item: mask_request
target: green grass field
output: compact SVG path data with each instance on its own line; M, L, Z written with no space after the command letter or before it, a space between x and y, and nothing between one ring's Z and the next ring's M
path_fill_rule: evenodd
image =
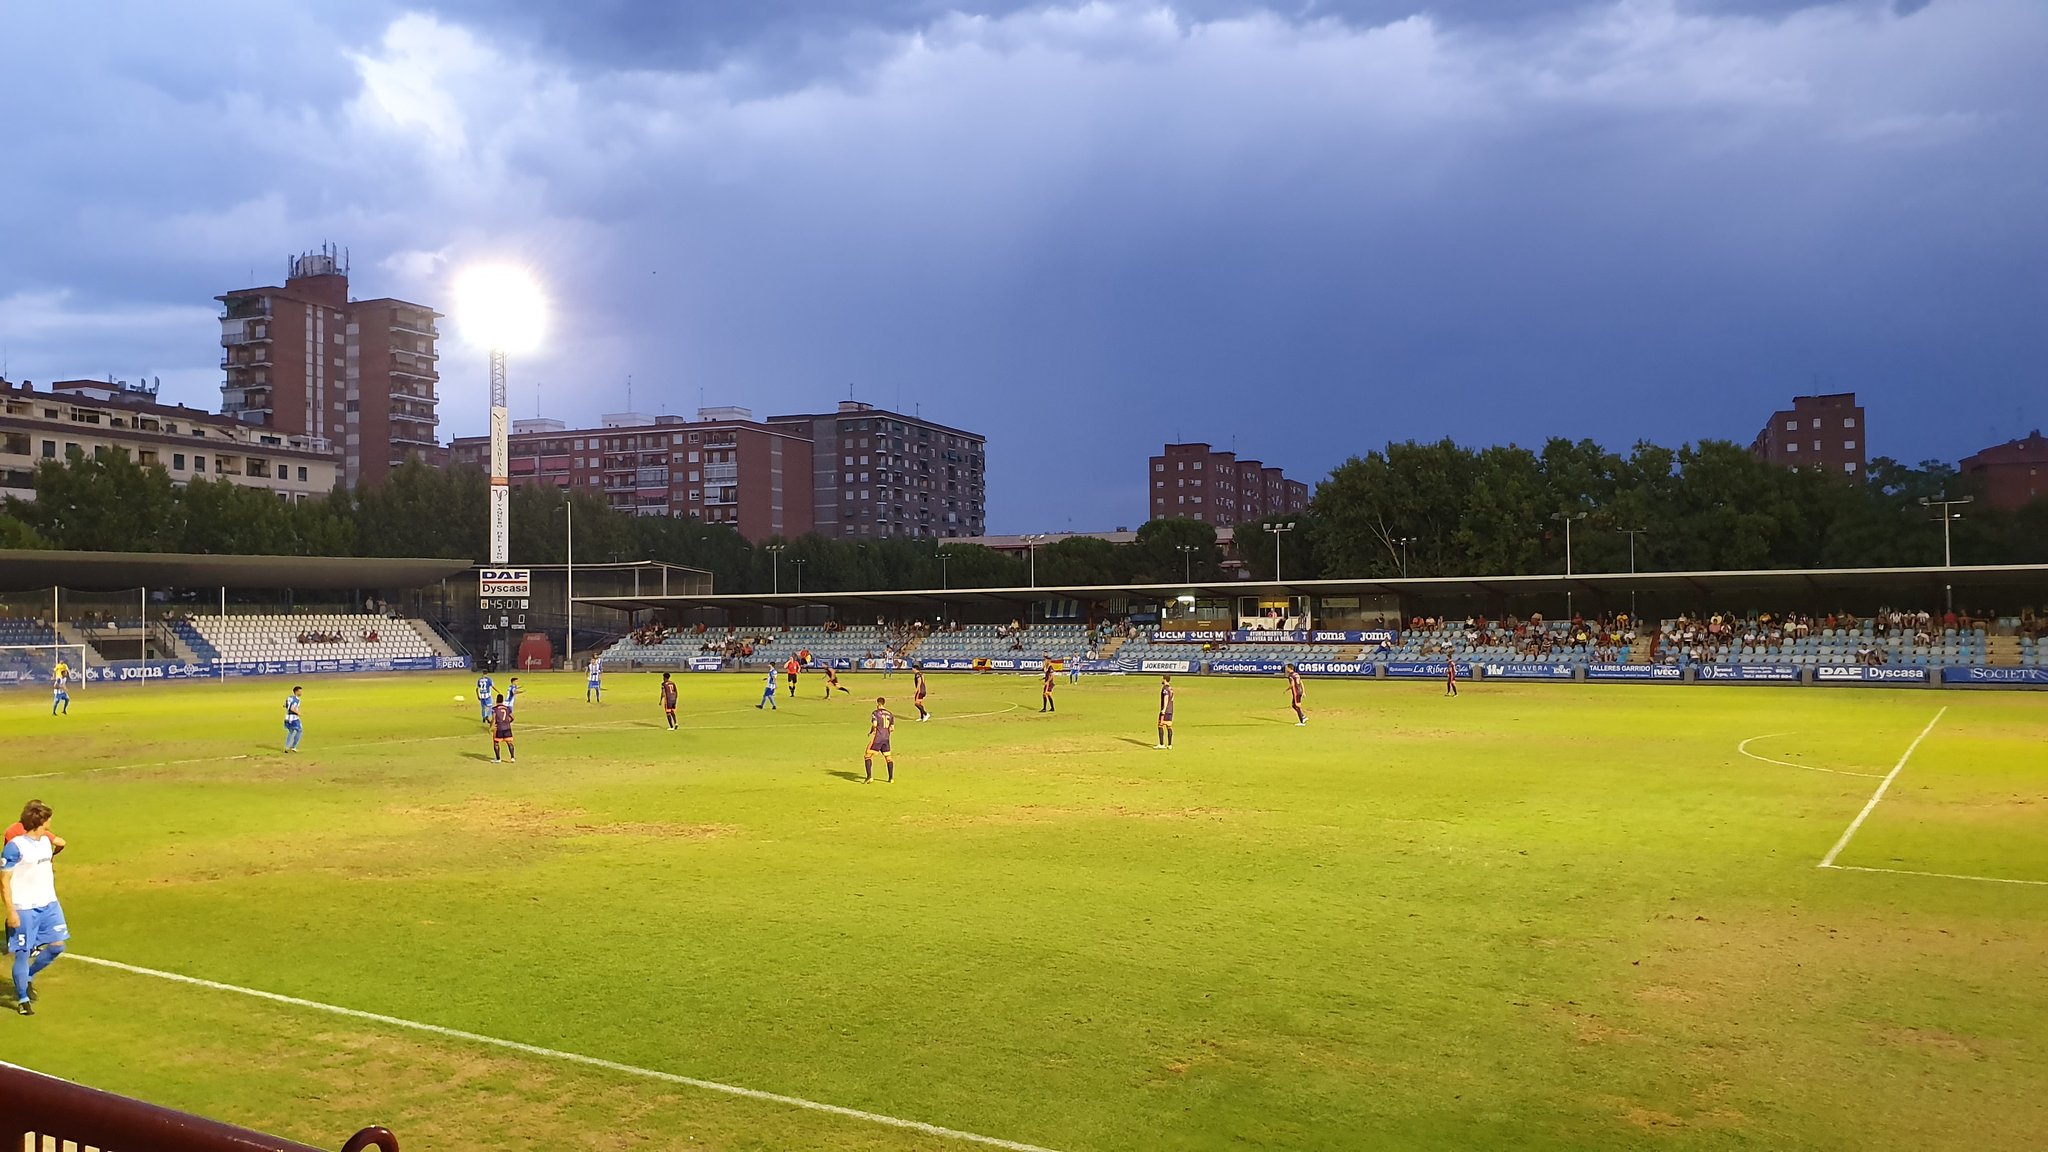
M1179 748L1154 751L1150 676L1061 686L1059 714L1039 716L1035 679L933 676L935 722L909 723L908 681L849 675L853 695L755 712L756 676L683 677L685 731L662 730L652 675L611 675L605 705L585 706L579 678L528 676L517 766L491 765L466 676L307 681L304 753L279 754L282 682L83 688L63 719L35 692L0 696L1 776L0 810L43 797L71 845L58 867L75 953L1058 1149L1998 1149L2043 1146L2048 1114L2048 695L1854 689L1473 684L1451 701L1433 684L1310 683L1311 725L1293 728L1280 683L1179 677ZM389 1123L411 1151L482 1148L942 1149L958 1141L64 960L44 978L38 1016L0 1020L6 1060L330 1147L362 1123ZM868 702L880 691L903 713L894 785L857 783ZM1891 873L1816 868L1922 728L1947 708L1838 862Z

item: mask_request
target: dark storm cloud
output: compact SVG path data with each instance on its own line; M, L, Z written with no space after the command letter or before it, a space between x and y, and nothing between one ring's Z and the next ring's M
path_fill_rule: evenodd
M1488 442L1586 434L1611 443L1747 435L1792 391L1840 387L1865 395L1877 452L1952 457L2041 420L2044 131L2048 10L2031 0L1493 3L947 5L781 1L752 5L239 8L231 38L129 8L105 27L15 7L0 17L0 36L40 41L5 91L17 196L0 199L0 332L18 377L159 371L192 402L211 402L217 356L209 297L248 278L274 280L285 254L331 238L353 246L358 289L443 303L454 266L504 254L530 262L554 295L556 320L543 352L514 363L515 410L583 419L623 407L628 374L641 411L741 402L764 412L813 408L854 393L993 434L992 523L1002 529L1114 526L1142 517L1141 458L1168 437L1210 438L1312 477L1348 453L1408 435ZM452 342L443 361L444 434L479 430L474 354Z

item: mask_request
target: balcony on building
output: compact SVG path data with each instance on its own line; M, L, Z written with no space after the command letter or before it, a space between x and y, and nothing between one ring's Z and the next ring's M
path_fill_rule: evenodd
M270 301L267 296L241 296L225 299L221 319L228 320L266 318L272 316Z
M394 318L390 327L391 331L421 336L438 337L438 331L429 315L399 312Z
M223 391L222 411L227 414L234 415L251 412L268 413L271 409L271 388L267 385L251 386L224 386Z

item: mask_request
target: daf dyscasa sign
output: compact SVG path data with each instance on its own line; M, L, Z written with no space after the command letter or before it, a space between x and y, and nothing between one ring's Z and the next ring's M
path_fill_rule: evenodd
M479 570L480 587L479 594L485 601L507 599L528 599L531 595L530 569L518 568L484 568Z

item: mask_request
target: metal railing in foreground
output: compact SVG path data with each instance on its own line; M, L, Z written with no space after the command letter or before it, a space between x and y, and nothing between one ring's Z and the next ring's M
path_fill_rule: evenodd
M32 1152L237 1152L322 1152L311 1146L108 1093L0 1062L0 1150ZM386 1128L372 1127L359 1131L343 1145L343 1152L365 1152L370 1148L398 1152L398 1141Z

